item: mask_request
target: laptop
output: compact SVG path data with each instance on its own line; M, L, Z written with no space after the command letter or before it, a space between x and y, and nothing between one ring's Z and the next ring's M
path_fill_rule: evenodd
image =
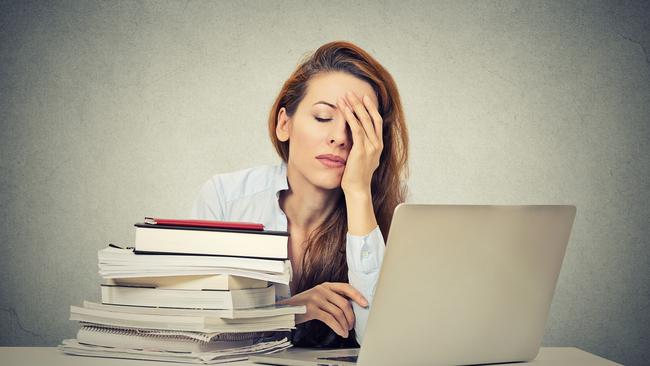
M357 349L322 350L293 348L276 354L251 356L252 362L276 365L466 365L529 361L535 358L539 350L555 288L576 212L575 206L554 205L506 206L400 204L395 210L387 240L386 251L361 347Z

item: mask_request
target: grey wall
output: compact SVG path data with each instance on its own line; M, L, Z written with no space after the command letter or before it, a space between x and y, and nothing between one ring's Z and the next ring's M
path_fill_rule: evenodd
M17 2L0 4L0 208L0 345L55 345L65 337L74 337L77 325L67 319L69 305L99 298L96 251L110 242L131 244L134 224L146 215L185 217L200 186L212 174L278 161L268 141L265 125L268 110L281 85L304 54L331 40L347 39L370 51L393 74L401 91L411 135L411 201L434 203L566 203L578 205L578 213L552 308L544 344L577 347L626 364L648 364L650 286L648 144L650 136L650 12L649 3L549 2L360 2L334 1L308 6L298 2Z

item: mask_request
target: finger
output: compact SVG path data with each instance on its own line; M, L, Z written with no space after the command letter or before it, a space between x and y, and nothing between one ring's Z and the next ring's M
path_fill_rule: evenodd
M341 310L346 319L348 327L347 329L350 330L354 327L355 320L355 316L351 305L349 300L346 298L331 290L331 296L327 297L329 301Z
M329 301L325 300L325 301L319 304L320 309L328 313L334 317L340 326L344 331L344 337L347 337L349 329L351 329L350 325L342 309L337 306L333 303ZM332 292L331 291L331 295L339 296Z
M362 294L348 283L334 282L336 283L330 283L329 285L331 289L340 294L345 296L350 299L356 302L360 305L364 307L368 307L368 302Z
M364 104L369 112L371 116L373 121L374 127L378 141L382 143L383 147L383 119L380 114L377 107L374 104L369 96L364 95L363 100Z
M350 103L355 113L363 128L366 135L373 145L377 146L377 139L372 120L366 108L359 98L351 91L347 91L347 99Z
M316 314L315 319L317 319L323 322L327 325L335 332L340 336L344 336L345 332L345 331L341 326L331 314L327 312L322 310L318 310Z
M315 288L319 296L315 296L312 303L320 309L325 311L334 316L341 326L346 332L353 327L352 326L354 319L352 319L352 323L349 322L347 317L343 308L337 305L337 302L336 298L340 299L338 303L341 303L343 307L347 303L349 304L345 298L338 294L329 287L329 283L324 283ZM344 337L348 337L346 333Z
M355 114L355 108L351 100L347 97L343 97L343 99L345 106L343 110L345 118L351 123L356 124L360 127L360 131L363 133L362 137L368 138L365 128L362 121L360 120L359 116Z
M363 148L365 145L364 141L366 137L362 127L361 127L360 123L353 114L351 109L346 105L345 101L341 97L337 103L339 107L343 113L345 119L349 126L352 133L353 140L353 144L360 144Z

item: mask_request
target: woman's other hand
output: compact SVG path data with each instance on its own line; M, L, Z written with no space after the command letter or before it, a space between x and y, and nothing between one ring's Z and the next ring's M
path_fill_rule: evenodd
M340 336L347 338L350 330L354 328L355 316L350 301L356 301L361 307L366 307L368 303L361 293L355 289L348 283L331 283L325 282L278 303L293 305L305 305L307 310L305 314L296 314L296 325L314 319L322 321Z

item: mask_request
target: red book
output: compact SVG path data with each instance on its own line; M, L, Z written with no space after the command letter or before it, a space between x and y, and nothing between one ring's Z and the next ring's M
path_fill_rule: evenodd
M221 228L225 229L242 230L251 230L264 231L264 226L263 224L248 222L229 222L225 221L199 220L171 219L157 218L145 217L144 223L152 225L171 225L176 226L199 227Z

